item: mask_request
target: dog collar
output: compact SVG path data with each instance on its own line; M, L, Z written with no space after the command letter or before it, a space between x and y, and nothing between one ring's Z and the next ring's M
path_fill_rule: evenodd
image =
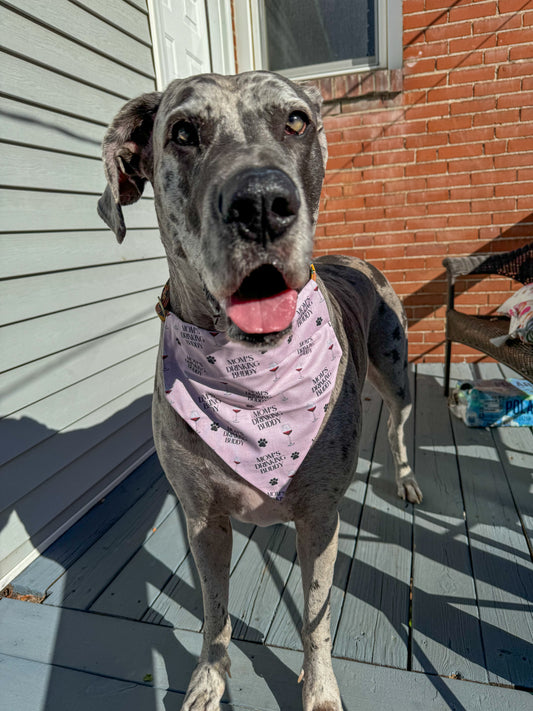
M275 347L263 352L252 350L227 340L224 333L205 330L184 322L171 312L166 313L162 356L166 398L170 404L210 447L241 477L270 497L280 500L316 438L329 404L342 353L329 317L327 305L315 280L311 279L300 292L291 334Z

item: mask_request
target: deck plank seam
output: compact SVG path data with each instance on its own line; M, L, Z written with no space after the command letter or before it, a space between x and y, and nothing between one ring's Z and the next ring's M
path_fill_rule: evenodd
M376 423L376 426L373 433L373 439L371 451L371 458L370 465L366 474L364 494L359 513L357 522L355 540L350 564L347 571L346 586L348 586L351 576L352 571L356 558L363 516L370 484L370 480L374 465L374 459L379 428L384 406L382 398ZM331 636L332 640L332 649L334 649L337 642L337 638L340 632L341 620L342 620L347 593L345 588L336 627ZM355 473L354 477L358 475Z

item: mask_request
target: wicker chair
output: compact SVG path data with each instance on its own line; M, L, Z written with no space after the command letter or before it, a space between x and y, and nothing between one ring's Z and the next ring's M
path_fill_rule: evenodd
M533 383L533 345L524 343L517 339L511 339L501 346L495 346L489 340L495 337L505 335L509 329L509 318L500 315L478 316L464 314L454 309L455 280L460 276L480 274L495 274L515 279L523 284L533 282L533 242L511 252L458 257L450 257L442 260L448 275L448 298L446 320L445 383L444 395L448 396L452 341L460 342L481 351L508 366Z

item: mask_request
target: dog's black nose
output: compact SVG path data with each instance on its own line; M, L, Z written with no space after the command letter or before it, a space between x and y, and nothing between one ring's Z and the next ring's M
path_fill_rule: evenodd
M247 239L261 241L268 239L275 239L283 235L296 218L300 204L300 200L297 188L289 176L280 170L272 168L251 168L237 173L230 177L220 191L219 206L222 217L225 222L236 226L240 235Z

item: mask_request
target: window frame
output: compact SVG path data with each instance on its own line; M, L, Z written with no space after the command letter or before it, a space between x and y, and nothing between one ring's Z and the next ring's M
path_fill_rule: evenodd
M403 44L402 37L402 0L377 0L377 10L376 14L377 26L376 38L377 50L377 61L373 63L363 61L354 64L349 60L319 64L278 72L296 80L314 79L384 69L397 69L402 67ZM239 72L266 69L266 32L261 0L235 0L234 7L238 68Z

